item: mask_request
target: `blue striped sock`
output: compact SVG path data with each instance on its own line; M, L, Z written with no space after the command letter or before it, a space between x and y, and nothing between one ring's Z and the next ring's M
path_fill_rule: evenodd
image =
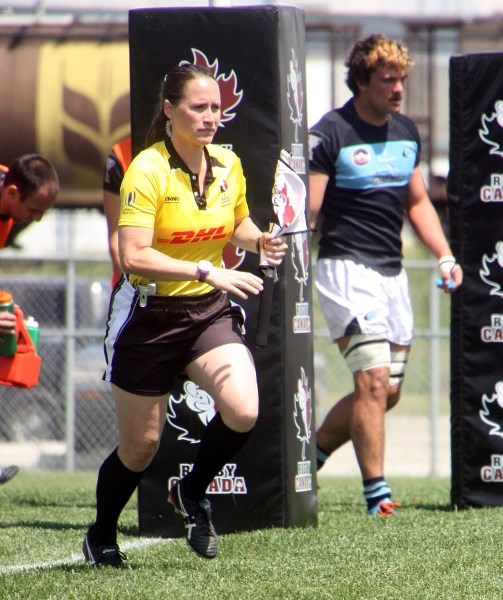
M391 489L383 477L377 477L369 479L363 481L364 488L363 491L365 499L367 503L367 509L371 510L377 506L383 499L391 499Z

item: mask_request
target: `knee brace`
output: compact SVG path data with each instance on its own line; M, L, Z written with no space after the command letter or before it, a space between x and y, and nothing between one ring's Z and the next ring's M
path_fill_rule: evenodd
M358 371L370 369L379 366L385 366L390 367L391 360L390 347L388 342L383 334L356 334L351 336L347 347L342 353L347 365L353 374Z
M406 368L409 356L409 349L402 349L398 350L391 350L391 360L389 382L389 386L397 385L403 381Z

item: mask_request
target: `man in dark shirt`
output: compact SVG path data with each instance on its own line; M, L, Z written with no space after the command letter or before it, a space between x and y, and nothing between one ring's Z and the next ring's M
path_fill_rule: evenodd
M347 83L354 96L341 108L329 112L310 130L310 203L311 227L320 229L320 246L316 270L316 284L319 300L332 338L337 344L354 377L354 390L334 405L317 431L318 469L322 466L329 455L347 441L352 440L361 472L368 515L392 516L399 503L393 502L390 488L384 477L384 450L385 412L397 404L413 337L413 320L407 277L402 265L401 233L405 213L422 243L438 260L443 290L453 292L462 283L462 270L453 256L434 208L427 194L420 168L421 143L415 124L400 112L407 73L413 64L405 46L382 35L373 35L356 43L346 63L348 68Z

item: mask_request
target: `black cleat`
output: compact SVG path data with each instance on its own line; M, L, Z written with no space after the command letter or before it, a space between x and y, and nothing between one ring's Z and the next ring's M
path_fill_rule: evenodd
M184 497L181 487L181 481L178 481L170 488L168 500L173 506L176 513L181 514L184 518L187 542L198 555L210 559L216 557L218 550L218 540L216 532L211 521L211 507L210 503L206 498L198 501L192 501Z
M100 545L93 544L90 538L89 529L83 543L82 549L85 559L89 566L93 567L94 566L109 566L117 568L122 567L126 556L119 549L118 544Z
M14 465L3 468L0 468L0 484L1 484L5 483L11 479L18 473L19 469L17 466Z

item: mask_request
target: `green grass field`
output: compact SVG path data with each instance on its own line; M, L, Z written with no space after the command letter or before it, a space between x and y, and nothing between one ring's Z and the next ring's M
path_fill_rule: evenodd
M319 526L315 529L273 529L220 536L220 554L213 562L199 558L188 549L184 540L138 538L136 503L132 500L124 512L120 527L119 543L129 558L125 569L90 569L83 561L80 548L86 529L94 514L94 473L73 475L22 472L11 482L0 488L1 533L0 538L0 599L17 599L168 599L271 600L282 599L427 600L501 600L503 587L502 554L503 522L501 509L481 509L452 512L449 505L449 479L390 479L395 497L404 503L399 517L386 520L366 517L359 479L320 478L319 503Z

